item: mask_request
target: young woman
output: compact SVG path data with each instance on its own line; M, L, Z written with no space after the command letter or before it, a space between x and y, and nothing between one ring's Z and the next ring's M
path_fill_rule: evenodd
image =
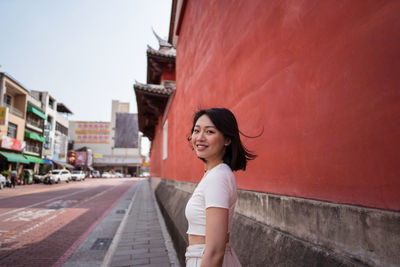
M222 266L236 267L241 265L229 242L229 237L235 205L237 200L237 189L234 171L246 169L247 161L257 157L248 151L241 142L237 122L232 112L224 108L210 108L212 109L201 110L196 113L193 120L192 135L188 139L197 155L204 163L205 173L187 204L185 212L189 227L187 232L189 243L186 253L186 263L188 267L197 266L205 267Z

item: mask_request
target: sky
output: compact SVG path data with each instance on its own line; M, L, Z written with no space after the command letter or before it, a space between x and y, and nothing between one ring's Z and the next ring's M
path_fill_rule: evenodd
M147 44L158 49L158 42L152 33L153 28L160 37L168 37L172 0L10 0L0 0L0 22L2 26L0 41L0 71L8 73L27 89L32 90L48 91L57 101L65 104L74 114L69 116L69 120L94 121L111 121L111 100L117 100L130 103L130 112L137 113L137 107L133 87L134 80L146 83L147 62L146 57Z
M135 80L145 83L147 72L146 50L148 45L158 49L158 42L153 34L152 29L160 36L164 38L168 37L172 0L11 0L0 0L0 23L1 27L0 42L0 72L6 72L29 90L47 91L59 102L64 103L74 114L68 116L69 120L90 121L111 121L111 100L117 100L130 103L130 113L137 113L137 106L133 86ZM144 141L146 148L148 143Z

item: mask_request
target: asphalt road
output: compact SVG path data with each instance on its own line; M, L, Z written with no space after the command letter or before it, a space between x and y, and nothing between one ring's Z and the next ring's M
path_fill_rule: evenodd
M35 185L19 186L15 189L6 188L0 191L0 266L62 266L81 244L119 201L124 194L135 184L135 178L117 179L87 179L82 182L73 182L54 185ZM112 228L117 229L117 225ZM115 224L120 223L116 220Z

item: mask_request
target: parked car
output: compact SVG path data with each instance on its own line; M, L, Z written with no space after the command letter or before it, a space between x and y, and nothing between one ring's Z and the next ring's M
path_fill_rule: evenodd
M100 178L100 172L97 170L93 170L92 173L92 178Z
M6 176L5 178L4 176L0 174L0 189L2 189L6 186L7 182Z
M100 177L105 178L110 178L113 176L108 172L103 172L102 176Z
M72 180L74 181L78 181L85 180L86 176L85 177L85 172L80 170L76 171L72 171L71 176Z
M70 174L69 170L63 169L57 169L52 171L50 177L51 183L58 183L64 181L68 183L71 179L71 172Z
M123 174L119 172L116 172L115 175L116 178L123 178Z
M34 182L37 183L45 183L45 180L47 176L48 178L51 174L51 171L50 171L47 173L35 174L34 177Z

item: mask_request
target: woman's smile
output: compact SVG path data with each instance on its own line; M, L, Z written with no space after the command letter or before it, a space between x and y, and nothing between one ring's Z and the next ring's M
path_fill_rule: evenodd
M197 150L198 151L205 151L203 150L207 149L208 146L205 144L196 144Z

